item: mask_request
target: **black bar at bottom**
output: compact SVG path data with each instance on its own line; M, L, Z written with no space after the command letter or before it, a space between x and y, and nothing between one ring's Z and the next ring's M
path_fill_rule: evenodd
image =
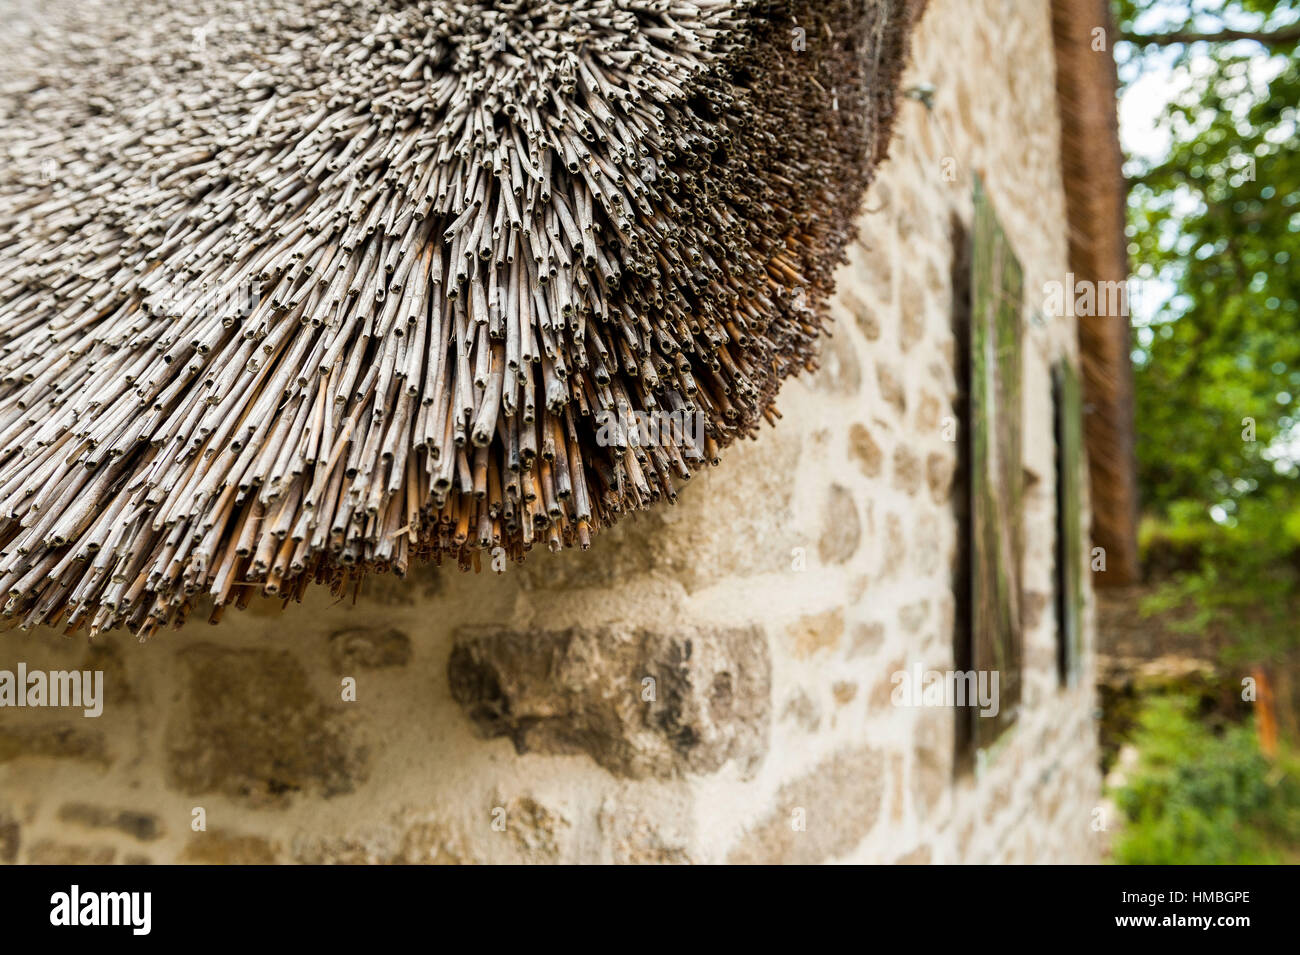
M810 885L807 874L788 884L779 872L769 872L750 883L745 872L602 873L594 884L590 873L345 867L167 867L37 867L0 869L0 907L7 938L72 936L137 944L178 941L319 944L336 948L352 939L369 946L393 934L445 945L451 927L494 946L513 934L534 944L569 945L604 937L604 944L652 944L696 925L734 940L779 928L819 938L836 929L865 940L887 925L915 927L924 935L953 932L970 939L1043 943L1045 927L1059 939L1136 938L1184 943L1194 936L1230 945L1295 929L1294 877L1286 869L1189 867L1178 868L1064 867L825 869Z

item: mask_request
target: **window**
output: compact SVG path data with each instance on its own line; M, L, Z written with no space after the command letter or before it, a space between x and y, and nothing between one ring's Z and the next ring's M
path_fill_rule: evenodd
M1082 647L1083 564L1085 558L1082 522L1082 462L1083 448L1081 391L1077 373L1067 361L1062 361L1053 367L1053 396L1055 413L1057 526L1056 547L1057 660L1061 685L1073 687L1078 684Z
M972 242L970 377L971 594L972 664L978 678L997 679L997 715L980 715L972 710L974 745L981 750L990 745L1016 718L1021 691L1022 631L1021 567L1023 551L1022 380L1022 333L1025 301L1023 270L999 222L981 182L976 181Z

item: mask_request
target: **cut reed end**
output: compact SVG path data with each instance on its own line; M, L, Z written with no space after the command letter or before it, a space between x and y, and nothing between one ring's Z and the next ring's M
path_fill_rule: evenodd
M581 547L624 514L677 498L678 484L778 415L773 403L782 380L814 365L828 295L872 168L885 155L913 0L596 0L580 5L524 0L508 11L488 2L260 0L213 21L153 0L137 0L91 14L61 8L6 57L0 145L0 586L9 596L2 613L18 624L151 632L182 621L200 596L212 600L212 620L256 591L294 601L314 582L342 593L368 572L404 572L419 561L498 567L533 550Z

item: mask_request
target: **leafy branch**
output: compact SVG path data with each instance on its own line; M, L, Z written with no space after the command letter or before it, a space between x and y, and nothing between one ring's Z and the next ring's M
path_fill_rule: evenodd
M1273 30L1243 30L1227 28L1213 32L1177 31L1165 33L1143 34L1124 31L1120 34L1121 39L1137 44L1154 44L1165 46L1203 42L1215 44L1243 41L1253 41L1271 48L1285 48L1300 42L1300 22Z

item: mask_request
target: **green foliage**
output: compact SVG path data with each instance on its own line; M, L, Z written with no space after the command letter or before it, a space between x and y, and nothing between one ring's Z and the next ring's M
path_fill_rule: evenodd
M1144 507L1158 529L1156 539L1186 543L1188 558L1160 599L1165 607L1180 601L1194 609L1190 625L1240 630L1241 656L1270 659L1295 639L1284 624L1295 617L1295 583L1300 524L1300 295L1300 62L1295 44L1236 43L1120 44L1116 51L1126 80L1156 68L1172 71L1165 88L1177 90L1163 118L1173 140L1168 155L1157 162L1130 161L1129 249L1136 276L1169 293L1152 313L1135 315L1136 427ZM1300 0L1117 0L1116 13L1122 33L1215 32L1227 28L1270 32L1300 20Z
M1144 492L1149 505L1160 510L1181 499L1209 501L1235 500L1268 485L1294 481L1295 468L1270 461L1268 448L1293 430L1300 394L1300 136L1296 113L1300 98L1300 65L1295 48L1240 42L1233 44L1129 47L1120 57L1170 65L1174 87L1186 86L1170 105L1165 118L1173 136L1172 150L1159 164L1135 163L1130 201L1130 250L1138 277L1165 279L1175 291L1137 338L1139 448ZM1229 25L1263 28L1296 20L1300 10L1291 0L1232 0L1192 4L1147 0L1120 0L1120 29L1215 31ZM1242 441L1243 418L1255 421L1256 442ZM1187 7L1203 11L1170 17Z
M1147 573L1163 583L1144 609L1173 615L1184 629L1216 640L1235 670L1247 663L1295 665L1300 607L1300 238L1300 61L1295 40L1173 43L1141 42L1141 34L1215 34L1227 28L1271 34L1300 20L1300 0L1115 0L1117 23L1133 41L1116 45L1122 78L1129 84L1156 70L1161 90L1173 92L1160 124L1170 134L1170 150L1156 160L1130 156L1129 253L1142 290L1133 325L1138 461L1145 513L1141 540ZM1208 729L1185 697L1155 697L1143 709L1136 738L1140 766L1116 797L1129 822L1115 847L1116 860L1129 863L1295 862L1300 859L1300 770L1293 761L1274 766L1260 754L1251 725Z
M1228 864L1293 863L1300 859L1300 769L1292 762L1272 763L1259 752L1252 725L1232 725L1217 735L1197 720L1187 697L1152 697L1141 714L1135 744L1141 754L1139 764L1125 785L1113 793L1126 821L1113 849L1116 861L1126 864Z
M1294 621L1300 618L1300 561L1296 560L1300 526L1300 512L1291 496L1274 488L1271 493L1240 499L1233 518L1224 526L1204 519L1197 504L1186 502L1172 508L1168 520L1147 523L1141 536L1146 561L1156 566L1163 559L1176 570L1163 576L1163 584L1143 605L1147 613L1187 610L1182 622L1172 627L1219 637L1227 646L1224 664L1268 663L1286 666L1296 644ZM1188 564L1179 568L1180 559Z

